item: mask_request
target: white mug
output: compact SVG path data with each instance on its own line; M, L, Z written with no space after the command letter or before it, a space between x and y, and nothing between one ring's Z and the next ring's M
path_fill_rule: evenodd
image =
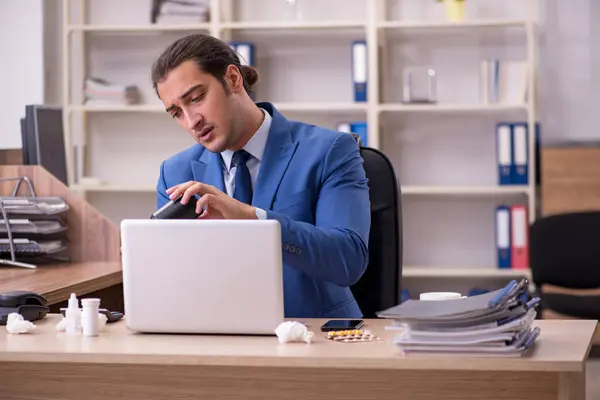
M460 293L452 292L429 292L427 293L421 293L420 296L420 300L425 301L435 301L446 300L459 299L464 297L466 296L462 296Z

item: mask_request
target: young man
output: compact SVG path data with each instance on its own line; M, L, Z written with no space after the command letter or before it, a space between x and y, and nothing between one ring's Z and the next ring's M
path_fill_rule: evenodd
M290 318L356 318L362 315L350 289L365 271L368 261L368 238L370 226L370 207L368 186L358 146L351 135L288 120L270 103L254 103L249 94L259 75L253 68L241 65L238 56L227 44L211 36L196 34L176 40L159 56L152 68L152 78L155 89L167 111L198 143L162 162L157 188L158 208L180 195L184 204L191 196L198 195L197 211L202 219L218 218L235 219L275 219L281 223L282 237L285 317Z

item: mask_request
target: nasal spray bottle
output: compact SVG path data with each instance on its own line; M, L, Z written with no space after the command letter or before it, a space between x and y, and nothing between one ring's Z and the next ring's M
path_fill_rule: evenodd
M68 307L65 313L66 325L66 334L73 335L81 333L81 310L79 306L79 302L75 294L76 293L71 293L68 303Z

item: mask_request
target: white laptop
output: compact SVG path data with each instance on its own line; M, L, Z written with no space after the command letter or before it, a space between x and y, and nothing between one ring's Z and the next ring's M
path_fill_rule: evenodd
M281 240L281 228L277 220L122 220L121 233L125 320L128 328L134 331L152 333L239 334L275 335L274 331L284 320Z

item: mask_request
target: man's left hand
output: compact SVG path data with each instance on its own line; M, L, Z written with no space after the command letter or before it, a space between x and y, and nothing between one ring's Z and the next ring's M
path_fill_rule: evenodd
M181 203L186 204L192 196L198 194L200 197L196 206L196 213L201 215L197 218L204 219L257 219L255 207L241 202L229 196L213 186L195 181L188 181L188 182L177 185L167 189L170 199L175 199L182 195Z

